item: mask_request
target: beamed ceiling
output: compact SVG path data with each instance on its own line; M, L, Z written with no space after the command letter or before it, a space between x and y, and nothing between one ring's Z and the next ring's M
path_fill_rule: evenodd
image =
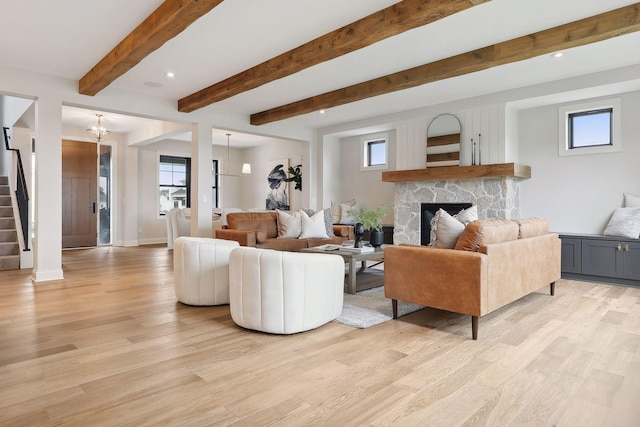
M14 65L77 80L80 93L100 98L101 92L112 88L174 99L177 111L186 112L207 108L245 114L252 125L288 120L318 127L465 98L640 64L640 3L618 0L364 0L272 0L268 2L245 0L155 0L137 1L111 0L106 2L26 0L10 7L17 22L31 22L29 34L11 20L1 29L0 37L23 31L25 35L3 53ZM551 53L563 51L563 58L550 58ZM174 79L164 76L169 71L176 73ZM89 25L89 15L98 18Z

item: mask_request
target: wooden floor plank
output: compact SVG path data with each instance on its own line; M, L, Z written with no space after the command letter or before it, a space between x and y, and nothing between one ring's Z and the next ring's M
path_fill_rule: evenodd
M289 336L272 335L243 329L233 324L228 306L192 307L177 303L173 287L172 251L153 245L133 248L96 248L63 252L64 280L32 284L30 271L0 272L0 425L150 425L248 425L298 426L303 425L379 426L428 425L602 425L619 426L634 425L640 417L640 288L561 280L553 297L540 290L480 319L479 341L470 340L470 317L427 308L365 330L333 322L314 330Z

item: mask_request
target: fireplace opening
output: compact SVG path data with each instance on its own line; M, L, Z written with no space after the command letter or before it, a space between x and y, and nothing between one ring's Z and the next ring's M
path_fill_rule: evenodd
M460 210L468 208L472 206L472 203L421 203L421 230L420 239L421 245L428 246L430 242L431 226L431 221L438 210L441 209L452 215L457 214Z

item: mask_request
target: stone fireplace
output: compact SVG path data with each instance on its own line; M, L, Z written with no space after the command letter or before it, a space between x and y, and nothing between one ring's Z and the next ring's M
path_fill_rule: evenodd
M477 206L479 219L508 219L520 217L519 206L519 180L530 177L530 167L514 164L431 168L443 171L391 171L383 175L383 181L395 182L394 217L394 243L421 244L421 203L470 203ZM446 177L441 179L421 179L441 175ZM500 171L493 174L491 166L498 166ZM504 172L505 166L510 166L510 171ZM463 178L455 178L456 174Z

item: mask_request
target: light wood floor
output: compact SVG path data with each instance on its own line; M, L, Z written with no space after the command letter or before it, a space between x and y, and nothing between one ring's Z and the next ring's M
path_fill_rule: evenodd
M470 317L428 309L362 331L334 322L312 331L291 336L268 335L239 328L231 320L228 306L192 308L176 302L172 282L172 253L164 247L102 248L63 252L64 281L31 284L30 271L0 272L0 425L32 426L49 425L99 426L304 425L356 426L508 426L512 425L567 426L640 426L640 289L562 280L552 298L547 293L548 286L480 320L479 341L470 340Z

